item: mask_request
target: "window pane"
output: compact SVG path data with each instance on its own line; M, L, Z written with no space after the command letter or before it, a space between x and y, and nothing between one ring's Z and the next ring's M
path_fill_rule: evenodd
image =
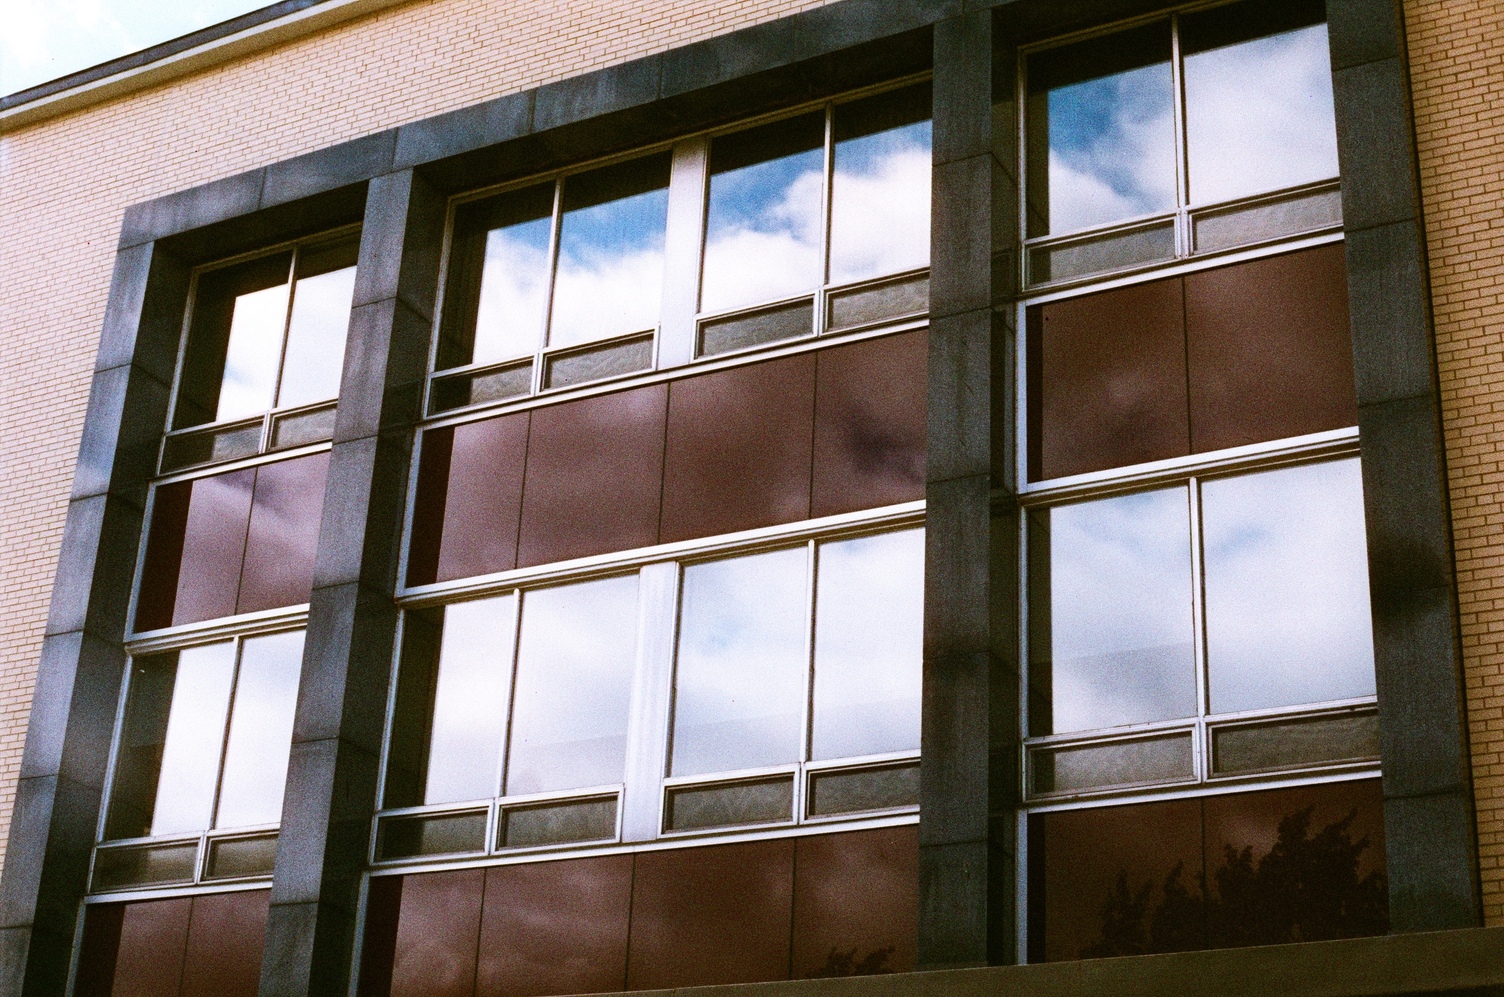
M1357 458L1206 481L1202 485L1208 660L1211 707L1214 714L1374 695L1375 687L1361 477Z
M817 760L919 748L923 598L924 534L920 529L820 544L817 576L812 757Z
M275 823L280 820L305 634L300 630L247 639L243 644L226 749L216 826L221 828Z
M305 250L300 256L297 279L294 286L288 337L278 397L278 407L292 407L335 398L338 394L355 280L355 256L358 244L351 242L328 247Z
M176 675L166 728L150 833L156 835L205 830L210 825L234 667L235 648L232 641L185 649L177 654Z
M234 302L222 384L216 414L217 422L267 411L272 408L276 374L281 351L283 329L287 316L289 286L283 284L238 296Z
M1175 208L1177 198L1170 33L1167 21L1031 55L1028 65L1027 144L1030 237L1057 234Z
M1188 493L1184 486L1053 508L1030 516L1031 724L1034 735L1101 728L1193 716L1196 712L1192 608L1192 571Z
M670 156L662 154L567 178L564 184L557 271L549 337L550 346L566 346L629 333L653 330L658 323L668 196Z
M840 284L924 266L929 262L931 159L931 91L926 84L838 106L834 118L834 162L831 196L830 282Z
M620 783L623 779L629 706L637 643L638 579L633 575L533 591L525 594L506 783L508 796Z
M286 295L293 254L289 251L202 273L196 282L190 328L174 411L173 428L183 428L246 414L259 414L270 408L286 313Z
M501 747L505 728L515 622L515 596L505 596L450 605L444 608L439 668L434 701L424 803L446 803L493 797L497 792Z
M1189 15L1182 18L1190 195L1193 204L1214 202L1338 176L1331 73L1324 5L1320 0L1283 0L1271 4L1262 0Z
M756 304L815 290L820 282L822 267L820 240L824 158L824 114L815 113L715 139L711 148L708 216L701 295L701 310L709 312Z
M803 547L689 566L684 572L673 725L672 775L689 775L791 763L799 760L806 673L807 550Z

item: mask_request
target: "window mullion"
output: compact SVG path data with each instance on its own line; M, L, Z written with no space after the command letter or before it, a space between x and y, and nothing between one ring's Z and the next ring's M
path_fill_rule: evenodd
M1192 250L1188 208L1189 201L1188 150L1186 127L1185 93L1180 41L1180 19L1178 13L1171 16L1171 64L1173 85L1173 113L1176 153L1175 157L1177 192L1177 257L1189 256Z
M648 841L659 836L663 782L666 775L679 601L680 567L676 561L644 565L639 574L639 632L627 731L627 752L622 799L621 836L622 841Z
M548 253L549 267L548 271L547 290L544 296L538 343L533 364L531 394L537 394L543 388L543 356L548 348L554 294L556 286L559 247L562 224L562 200L564 177L554 180L554 200L551 219Z
M655 369L664 369L686 365L694 359L700 271L708 194L708 164L709 140L702 136L678 143L673 147L663 267L664 273Z
M505 687L503 697L506 707L506 721L503 725L498 757L495 765L496 779L494 796L499 797L506 795L507 768L510 760L510 747L512 724L516 714L515 697L520 654L524 592L515 589L511 594L513 598L513 613L512 640L508 661L504 674Z
M1193 657L1196 671L1196 696L1197 704L1196 737L1199 741L1195 755L1198 781L1205 781L1209 771L1208 745L1204 718L1210 713L1205 619L1204 560L1202 555L1203 537L1201 518L1200 478L1192 476L1187 483L1190 506L1190 544L1192 564Z

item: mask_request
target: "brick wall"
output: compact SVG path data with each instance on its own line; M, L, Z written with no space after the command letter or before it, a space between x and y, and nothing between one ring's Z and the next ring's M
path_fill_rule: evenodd
M1486 921L1504 925L1504 535L1504 310L1504 6L1496 0L1406 0L1407 27L1451 491Z

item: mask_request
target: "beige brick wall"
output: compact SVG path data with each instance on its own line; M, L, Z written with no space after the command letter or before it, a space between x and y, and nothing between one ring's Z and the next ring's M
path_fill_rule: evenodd
M821 5L829 0L421 0L217 68L0 137L0 862L3 856L46 610L122 211L127 205L393 126Z
M1485 910L1488 924L1504 924L1504 535L1504 265L1504 5L1497 0L1407 0L1405 5L1451 492Z

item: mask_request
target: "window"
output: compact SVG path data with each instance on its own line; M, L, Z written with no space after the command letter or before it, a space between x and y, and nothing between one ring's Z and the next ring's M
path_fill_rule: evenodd
M487 597L406 611L376 853L377 861L652 839L664 835L912 812L916 805L923 531L906 529L854 536L814 537L796 545L703 560L646 563L635 572L508 589Z
M135 656L130 666L100 847L96 851L90 886L96 893L135 887L191 884L270 875L275 852L303 650L303 630L252 635Z
M926 312L929 218L930 92L922 83L841 102L725 134L688 139L664 150L458 200L453 209L444 293L428 407L431 413L516 398L823 332L851 331Z

